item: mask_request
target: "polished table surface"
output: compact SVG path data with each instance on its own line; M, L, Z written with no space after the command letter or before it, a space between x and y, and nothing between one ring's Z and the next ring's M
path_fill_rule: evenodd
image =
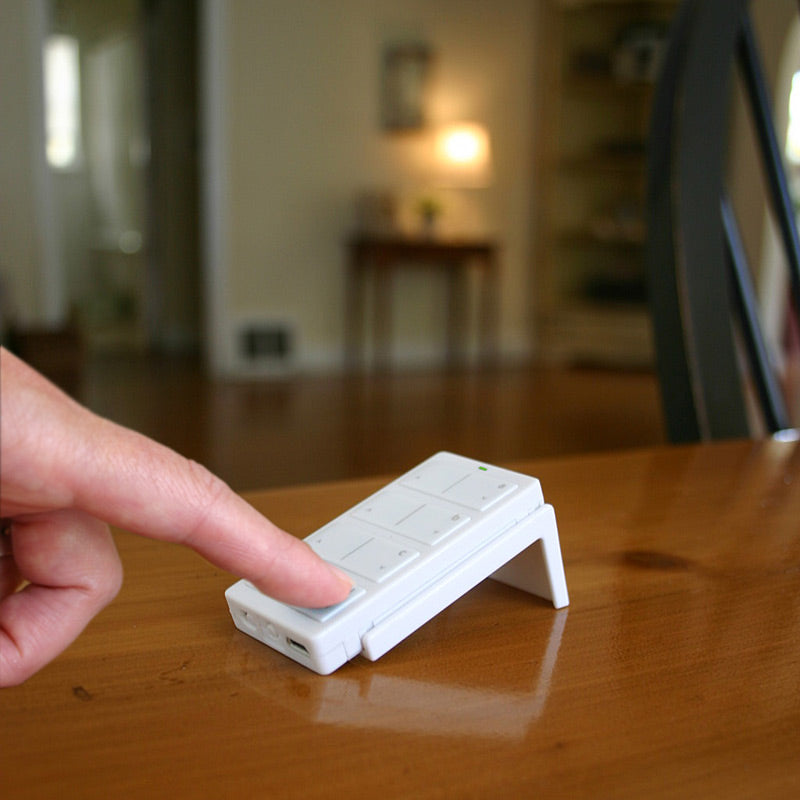
M64 655L21 687L0 691L0 795L4 798L45 797L325 797L436 798L440 797L789 798L800 791L800 444L767 441L669 448L512 464L541 478L546 499L555 505L572 605L564 609L487 580L375 663L358 658L327 678L311 673L233 629L222 595L232 578L181 548L118 534L127 580L120 596ZM304 536L378 487L379 479L266 491L249 497L277 522Z

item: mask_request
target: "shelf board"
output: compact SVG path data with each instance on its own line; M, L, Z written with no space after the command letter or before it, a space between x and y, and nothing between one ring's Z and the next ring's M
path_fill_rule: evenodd
M600 152L572 156L565 156L558 161L559 168L566 172L588 171L598 173L612 173L638 175L643 173L645 166L646 154L642 152L620 153Z
M543 176L539 201L543 220L537 235L541 261L540 294L535 298L541 351L562 361L585 360L606 363L645 364L652 360L650 321L644 290L646 240L644 210L646 183L648 124L656 83L632 69L628 78L627 61L619 59L618 34L641 22L668 23L680 4L678 0L552 0L547 3L550 26L543 39L542 58L552 91L545 94L540 135L540 160ZM635 215L624 213L633 200L637 202Z
M606 8L641 9L643 11L650 11L654 10L668 12L674 10L680 0L557 0L557 5L564 11L576 11Z
M646 242L645 234L627 235L622 233L610 235L600 234L588 228L569 228L558 231L556 235L556 240L559 245L564 246L594 247L636 249L642 248Z
M584 74L574 71L568 70L563 83L564 90L567 94L583 97L590 95L601 93L605 101L610 96L622 99L637 98L647 98L651 96L654 90L654 83L646 80L623 80L606 73L593 74L588 72Z
M573 363L588 362L597 364L641 367L652 366L654 353L649 312L645 305L609 305L575 301L542 318L539 327L539 350L544 360L556 363Z
M622 321L635 324L649 322L649 309L647 303L625 303L595 302L582 298L573 298L569 302L565 302L559 313L570 319L590 320L594 323L607 324L611 321L615 323Z

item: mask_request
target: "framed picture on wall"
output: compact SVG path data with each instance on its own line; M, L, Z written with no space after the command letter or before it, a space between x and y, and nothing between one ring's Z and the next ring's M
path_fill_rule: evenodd
M384 49L382 71L381 123L384 129L402 131L422 128L426 121L427 93L432 57L430 48L423 42L407 42L398 44L387 45Z

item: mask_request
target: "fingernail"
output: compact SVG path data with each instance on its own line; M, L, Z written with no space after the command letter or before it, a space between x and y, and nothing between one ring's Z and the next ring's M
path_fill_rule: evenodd
M329 564L329 567L332 573L338 577L340 581L350 589L353 585L353 581L350 576L345 573L336 567Z

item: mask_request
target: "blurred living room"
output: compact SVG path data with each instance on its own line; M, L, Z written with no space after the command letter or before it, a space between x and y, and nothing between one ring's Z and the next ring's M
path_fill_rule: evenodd
M4 343L90 408L199 460L238 490L399 472L442 448L497 463L666 442L653 345L645 269L647 143L653 94L677 1L655 0L26 0L4 0L0 9L0 120L0 331ZM748 123L734 112L730 132L731 189L768 329L780 340L786 312L773 276L771 231L751 186L760 181ZM800 135L792 141L791 86L800 64L800 34L795 0L752 3L752 17L790 170L800 161Z

